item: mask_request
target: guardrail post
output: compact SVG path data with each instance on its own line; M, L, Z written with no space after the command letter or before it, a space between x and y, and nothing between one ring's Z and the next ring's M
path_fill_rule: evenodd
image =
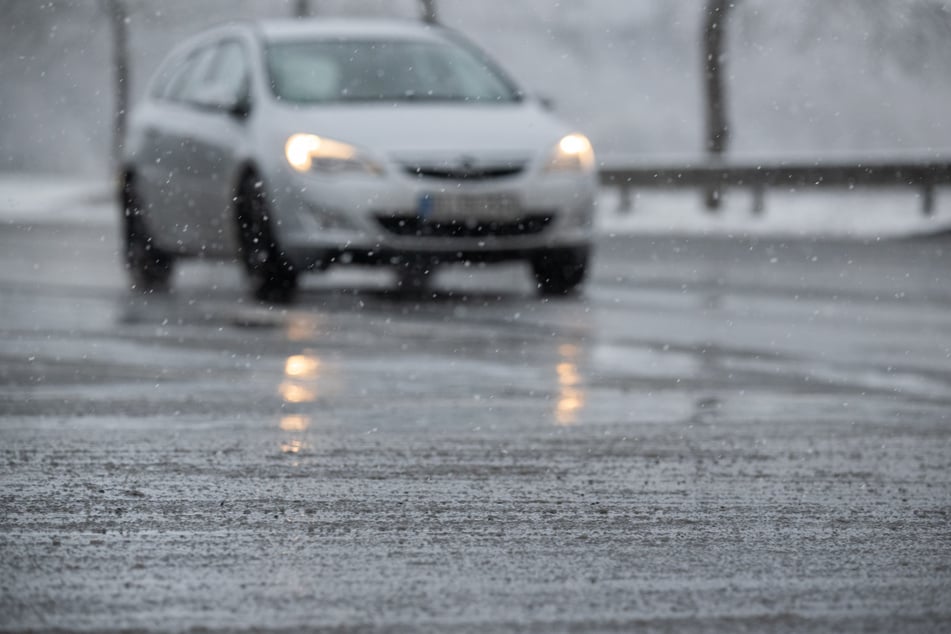
M765 186L761 184L752 185L752 214L756 216L764 215L765 210Z
M927 217L934 215L935 199L935 189L934 184L930 182L923 183L922 194L922 213Z
M706 188L705 193L705 206L709 213L716 213L720 207L722 195L721 187L717 185L711 185Z
M618 212L622 214L629 214L633 209L633 198L631 194L631 188L627 185L621 185L619 188Z

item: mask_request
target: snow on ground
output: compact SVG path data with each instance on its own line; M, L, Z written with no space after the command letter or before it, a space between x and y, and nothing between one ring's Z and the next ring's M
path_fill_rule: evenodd
M761 215L753 215L750 191L737 189L726 192L721 209L712 213L705 210L700 190L644 190L632 192L632 208L628 211L620 210L618 190L605 189L599 201L596 226L601 234L658 234L742 236L823 237L865 239L898 237L951 230L951 188L937 189L935 212L930 218L921 213L920 191L913 188L812 192L767 192L765 212ZM113 195L112 185L104 180L33 174L9 174L0 174L0 223L52 223L111 224L116 216L111 202Z
M113 217L108 204L112 199L114 191L112 184L105 180L45 174L25 173L0 173L0 223L37 223L48 224L60 222L98 223L111 221Z
M599 201L598 229L605 234L678 234L693 235L823 237L868 239L927 234L951 229L951 188L937 189L934 213L929 217L923 214L919 190L912 188L866 189L852 191L788 192L767 191L764 214L754 215L751 191L742 189L727 190L719 210L711 212L704 208L701 190L645 190L632 192L632 208L626 212L620 209L618 191L606 190Z

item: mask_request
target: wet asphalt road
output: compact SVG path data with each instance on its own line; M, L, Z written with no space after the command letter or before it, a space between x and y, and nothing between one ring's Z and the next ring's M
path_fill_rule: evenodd
M345 271L313 278L293 308L271 308L246 300L236 267L199 263L182 268L170 296L143 296L125 291L111 227L0 225L0 630L434 632L949 631L951 617L951 240L938 238L873 243L620 237L602 241L592 282L580 298L541 302L521 268L453 269L438 276L434 297L393 295L386 272Z

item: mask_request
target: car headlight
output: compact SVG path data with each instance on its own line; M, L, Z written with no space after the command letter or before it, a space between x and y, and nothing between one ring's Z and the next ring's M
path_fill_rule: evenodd
M556 146L552 153L546 168L547 171L590 171L594 169L595 163L595 156L591 143L584 135L575 133L563 137Z
M327 173L365 173L377 175L382 174L383 170L380 164L361 154L358 149L348 144L312 134L293 134L285 143L285 155L288 162L297 172L317 171Z

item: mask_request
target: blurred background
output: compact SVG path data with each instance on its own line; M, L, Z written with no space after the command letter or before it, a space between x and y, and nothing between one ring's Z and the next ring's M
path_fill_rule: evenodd
M936 156L951 147L951 127L946 116L951 97L951 2L938 0L798 0L793 2L741 0L732 3L723 51L726 101L731 127L728 155L736 157L893 155ZM468 35L511 70L527 89L553 99L560 115L590 135L601 156L621 155L650 161L699 157L704 153L703 32L707 0L524 0L486 3L467 0L435 0L439 21ZM114 103L113 54L108 0L0 1L0 171L106 175L110 164ZM241 18L292 16L303 9L315 16L358 15L421 17L421 3L415 0L126 0L130 97L135 103L161 56L184 37L214 23Z

